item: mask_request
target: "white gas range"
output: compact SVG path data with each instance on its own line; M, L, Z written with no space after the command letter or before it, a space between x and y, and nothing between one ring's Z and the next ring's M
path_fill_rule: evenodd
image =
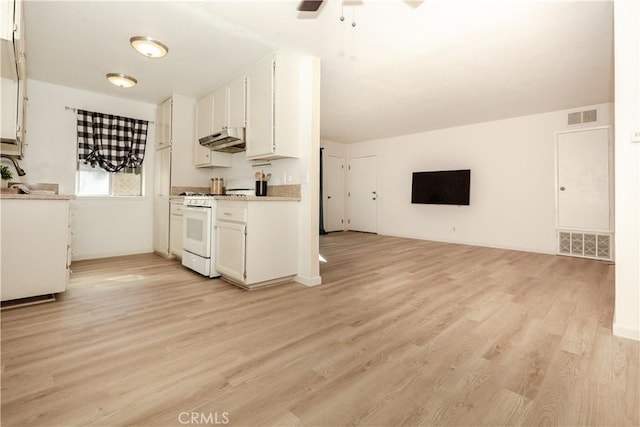
M208 194L192 194L184 197L183 224L183 245L182 264L187 267L201 274L212 278L219 277L220 273L215 270L216 234L215 224L216 220L216 196ZM244 189L229 190L226 195L239 197L255 194L254 190Z

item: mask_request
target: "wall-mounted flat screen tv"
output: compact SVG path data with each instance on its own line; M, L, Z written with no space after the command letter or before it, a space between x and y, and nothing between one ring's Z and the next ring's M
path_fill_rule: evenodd
M463 170L432 171L424 172L414 172L412 179L412 187L411 204L433 204L456 205L469 205L470 197L470 169Z

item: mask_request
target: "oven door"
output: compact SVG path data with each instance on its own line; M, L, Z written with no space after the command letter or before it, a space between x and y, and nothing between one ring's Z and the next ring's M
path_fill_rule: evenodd
M185 206L183 212L183 249L193 254L206 258L211 258L212 223L212 209L207 207L203 207Z

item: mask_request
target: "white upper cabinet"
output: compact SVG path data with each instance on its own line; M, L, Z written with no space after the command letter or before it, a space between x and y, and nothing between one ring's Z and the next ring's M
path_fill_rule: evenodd
M227 126L230 128L244 128L246 125L246 77L243 75L230 82L227 86L228 105L227 116Z
M242 75L224 86L219 87L211 94L213 101L213 126L212 131L217 132L229 128L244 128L246 124L246 91L245 76Z
M11 41L15 39L20 39L23 33L22 28L22 0L6 0L1 2L0 3L0 39Z
M213 101L213 126L212 130L209 134L213 132L217 132L227 128L228 106L228 91L227 86L223 86L218 88L214 91L212 95Z
M158 106L156 114L156 149L161 149L170 146L172 141L172 99L170 98Z
M213 97L211 93L199 99L196 104L196 138L199 139L211 135L213 128Z
M194 143L194 164L198 167L231 167L232 164L231 153L227 153L212 151L208 148L200 145L199 139L210 135L217 130L222 130L215 128L215 106L214 93L205 96L197 101L196 106L196 121L195 125L196 133L196 137Z
M26 46L24 34L24 16L22 12L22 0L8 0L0 2L0 40L2 89L1 93L2 103L2 118L1 137L3 141L0 146L0 153L21 157L24 153L25 134L26 88Z
M297 59L281 53L277 53L250 68L247 74L247 101L246 154L248 159L262 159L293 158L299 157L299 65Z

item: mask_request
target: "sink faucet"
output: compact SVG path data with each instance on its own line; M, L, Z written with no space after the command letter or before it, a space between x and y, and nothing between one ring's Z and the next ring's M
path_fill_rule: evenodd
M15 168L18 175L18 176L22 176L26 175L26 173L19 165L17 161L16 156L5 154L0 154L0 157L9 159L13 164Z

